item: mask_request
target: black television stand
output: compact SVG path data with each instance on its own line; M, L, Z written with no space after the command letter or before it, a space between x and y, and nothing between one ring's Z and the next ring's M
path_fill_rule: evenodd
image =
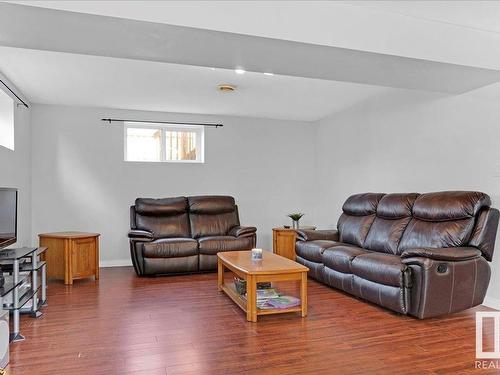
M46 251L47 247L24 247L22 248L16 248L0 250L0 264L2 268L2 272L8 272L11 276L6 276L4 286L0 294L2 302L3 309L10 311L13 317L13 328L10 334L10 341L20 341L24 340L24 336L20 332L20 314L26 312L36 319L42 315L40 307L46 304L46 262L40 260L40 255ZM31 307L24 307L30 302L31 302Z

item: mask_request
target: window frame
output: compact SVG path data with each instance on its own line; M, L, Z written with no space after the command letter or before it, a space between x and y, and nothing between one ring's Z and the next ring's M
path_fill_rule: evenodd
M1 94L5 96L10 99L9 104L11 106L12 118L12 123L7 125L11 125L11 129L8 129L10 136L10 130L12 133L12 139L9 138L7 144L0 143L0 148L10 151L15 151L16 149L16 102L13 96L6 90L2 87L0 87Z
M143 122L124 122L124 162L143 163L173 163L196 164L202 164L205 162L204 127L203 125L193 125L171 124L162 124ZM138 128L160 130L161 135L160 138L160 160L145 161L137 160L128 160L127 157L128 128ZM190 130L196 133L196 144L197 156L197 160L167 160L166 157L166 132L169 131L185 132Z

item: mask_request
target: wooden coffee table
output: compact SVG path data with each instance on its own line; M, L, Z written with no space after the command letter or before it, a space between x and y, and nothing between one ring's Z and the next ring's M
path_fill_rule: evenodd
M251 260L251 251L218 252L218 290L227 294L247 315L247 321L256 322L259 315L263 315L296 312L301 312L302 317L307 316L307 276L308 268L296 262L268 251L263 251L263 260ZM301 306L284 309L258 309L256 302L257 282L277 282L279 281L300 281L301 286L300 290ZM246 280L247 293L247 297L246 301L238 294L234 285L224 283L224 270L227 268L240 278Z

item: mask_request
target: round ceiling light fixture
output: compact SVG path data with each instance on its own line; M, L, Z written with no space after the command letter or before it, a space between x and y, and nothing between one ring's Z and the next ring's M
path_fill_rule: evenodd
M231 85L227 84L222 84L218 86L218 90L222 92L231 92L235 91L236 87L236 86Z

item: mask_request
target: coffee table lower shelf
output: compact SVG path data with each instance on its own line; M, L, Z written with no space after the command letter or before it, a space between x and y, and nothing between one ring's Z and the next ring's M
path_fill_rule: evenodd
M237 292L234 286L224 284L222 287L222 291L228 296L245 312L247 312L247 301L240 296ZM262 309L256 308L256 315L266 315L283 313L302 312L302 307L300 306L289 308L284 308L278 309L280 308L270 309Z

